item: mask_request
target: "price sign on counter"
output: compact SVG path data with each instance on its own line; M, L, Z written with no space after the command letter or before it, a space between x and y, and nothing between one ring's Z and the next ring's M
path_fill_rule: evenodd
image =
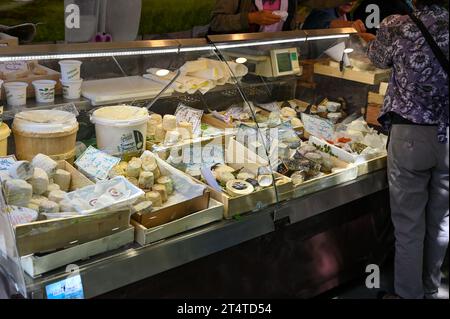
M47 299L84 299L84 294L82 280L80 274L71 276L67 278L52 284L45 286L46 291Z
M326 140L333 140L334 138L335 128L334 124L327 120L316 116L312 116L307 114L302 113L302 121L304 125L305 130L310 134L317 137L322 138Z
M175 113L176 119L177 119L177 123L186 122L192 123L193 129L193 133L196 137L197 136L201 135L201 120L204 112L205 111L192 108L181 103L180 103Z
M115 157L110 155L91 146L76 160L75 164L79 170L93 180L98 181L106 180L111 169L115 166L120 162L120 158Z

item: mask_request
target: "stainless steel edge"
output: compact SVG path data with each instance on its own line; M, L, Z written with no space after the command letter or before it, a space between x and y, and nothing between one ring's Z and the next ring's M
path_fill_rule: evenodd
M162 242L126 251L113 256L79 266L84 288L85 298L92 298L149 277L192 261L269 233L275 229L270 209L253 214L249 214L238 221L223 221ZM43 298L46 285L64 278L68 275L64 272L59 273L35 279L27 278L27 290L30 298Z
M291 224L300 222L304 220L359 199L387 188L388 184L386 172L386 168L360 177L352 181L305 196L289 201L282 203L281 207L275 212L274 217L275 221L288 217L290 220Z

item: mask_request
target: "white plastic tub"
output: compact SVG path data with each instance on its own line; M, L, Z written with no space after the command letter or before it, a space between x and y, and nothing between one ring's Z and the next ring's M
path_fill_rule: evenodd
M65 81L61 79L61 82L63 91L63 95L64 99L80 99L81 95L81 88L83 80L82 79L78 80Z
M28 83L24 82L9 82L4 84L7 101L8 105L13 106L21 106L26 105L27 91Z
M67 81L80 80L81 70L81 66L82 62L81 61L73 60L63 60L59 62L61 69L61 76L63 81Z
M91 122L95 125L96 131L97 145L99 149L111 155L122 155L129 152L141 151L145 148L147 132L147 124L149 117L147 109L125 105L120 105L101 108L95 111L91 117Z
M36 101L39 103L53 103L55 99L55 91L56 81L50 80L36 80L38 81L33 81L32 83L35 89L35 93Z

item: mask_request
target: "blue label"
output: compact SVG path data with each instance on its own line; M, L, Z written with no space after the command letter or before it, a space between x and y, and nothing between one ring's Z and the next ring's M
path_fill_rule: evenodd
M47 299L84 299L84 294L83 287L80 274L79 275L71 276L65 279L55 283L46 286L46 291Z

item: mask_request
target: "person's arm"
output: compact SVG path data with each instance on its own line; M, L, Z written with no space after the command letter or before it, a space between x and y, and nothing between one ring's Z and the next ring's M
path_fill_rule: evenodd
M247 31L249 28L248 12L240 13L236 13L239 9L239 1L233 0L217 0L214 8L212 12L212 18L210 24L211 30L215 32L232 32Z
M375 39L369 43L368 48L368 56L371 61L376 67L384 69L392 67L393 63L394 54L393 33L392 26L398 18L400 16L390 16L381 23L380 28Z

